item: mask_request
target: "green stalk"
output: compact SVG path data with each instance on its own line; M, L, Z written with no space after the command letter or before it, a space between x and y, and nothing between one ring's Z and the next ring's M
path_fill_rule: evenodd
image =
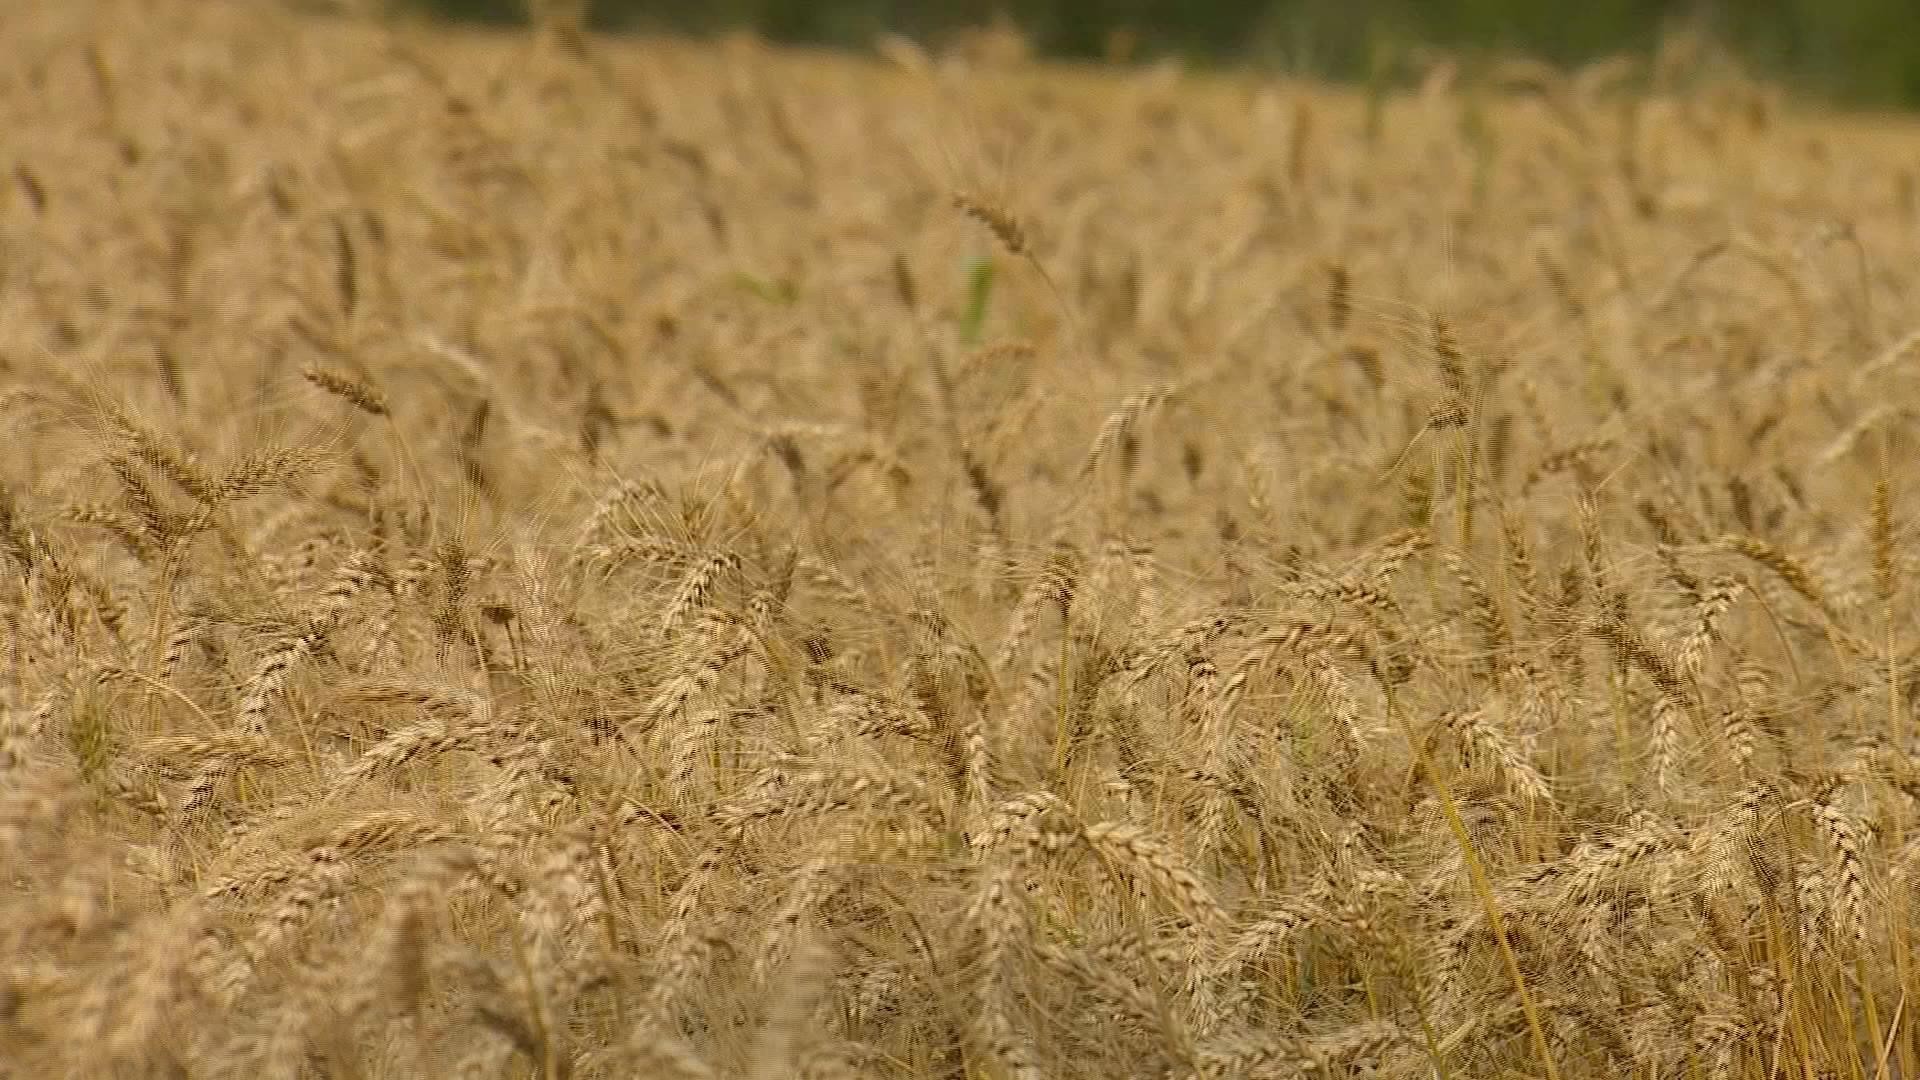
M1539 1013L1510 943L1502 915L1488 876L1449 787L1406 720L1396 709L1393 696L1388 696L1389 713L1399 725L1422 770L1430 780L1441 802L1444 815L1460 849L1472 883L1510 979L1519 998L1536 1053L1549 1080L1560 1080L1560 1075L1549 1048Z

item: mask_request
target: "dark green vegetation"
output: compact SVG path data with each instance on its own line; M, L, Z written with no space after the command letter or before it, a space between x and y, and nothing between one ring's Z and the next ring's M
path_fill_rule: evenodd
M716 0L692 5L678 0L593 0L594 19L604 27L712 31L749 25L777 40L860 46L887 30L932 38L1009 14L1040 50L1072 57L1106 57L1118 41L1135 38L1141 55L1179 55L1255 63L1322 77L1357 79L1403 76L1423 47L1470 53L1517 53L1568 65L1615 53L1644 54L1678 31L1723 44L1759 69L1812 93L1855 104L1920 105L1920 23L1909 0L1589 0L1575 5L1516 0L950 0ZM502 22L517 19L525 0L413 0L445 15Z

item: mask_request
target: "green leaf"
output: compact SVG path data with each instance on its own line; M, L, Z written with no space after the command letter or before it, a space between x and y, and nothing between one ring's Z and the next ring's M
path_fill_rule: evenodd
M969 346L976 345L981 341L994 280L995 265L989 256L977 256L968 264L968 280L967 301L961 322L961 334L963 342Z

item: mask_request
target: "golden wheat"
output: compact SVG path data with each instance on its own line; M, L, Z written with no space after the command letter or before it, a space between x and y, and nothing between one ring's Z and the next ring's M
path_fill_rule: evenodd
M40 1L1 12L0 117L13 139L0 243L19 256L0 305L0 702L0 1078L215 1076L1393 1077L1920 1076L1913 1012L1920 776L1904 456L1912 447L1911 188L1920 125L1791 105L1672 44L1644 73L1434 63L1414 91L1361 95L1247 73L1055 67L1002 48L991 65L890 40L892 65L764 45L595 37L575 2L537 4L535 30L473 32L227 0Z

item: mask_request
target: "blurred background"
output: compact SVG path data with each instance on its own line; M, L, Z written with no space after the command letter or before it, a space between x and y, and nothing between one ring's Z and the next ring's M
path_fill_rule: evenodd
M1299 75L1348 80L1391 78L1407 60L1435 47L1465 55L1520 55L1567 66L1620 53L1645 54L1676 34L1714 43L1759 73L1834 102L1864 106L1920 107L1920 2L1911 0L1183 0L592 0L591 19L601 29L715 33L748 28L773 40L862 48L889 31L933 44L958 31L999 20L1016 28L1036 52L1066 58L1153 60L1176 55L1191 62L1251 64ZM443 17L501 22L524 18L527 0L408 0L412 7Z

